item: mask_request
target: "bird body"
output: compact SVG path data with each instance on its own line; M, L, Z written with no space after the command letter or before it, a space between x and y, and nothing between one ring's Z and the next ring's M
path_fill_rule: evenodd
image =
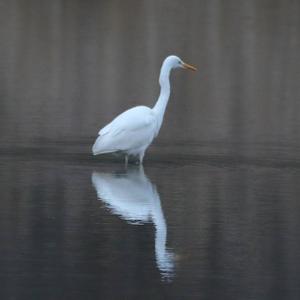
M94 144L92 150L94 155L121 151L125 153L126 165L128 160L128 155L138 156L141 164L143 161L144 153L153 140L158 134L163 121L165 111L170 95L170 84L169 80L170 72L173 68L182 68L196 70L196 68L183 62L179 57L173 55L167 57L162 64L159 80L161 88L160 94L155 106L151 108L144 106L137 106L127 110L119 115L111 122L100 130L98 134L99 135Z
M94 155L119 151L123 151L130 155L140 155L144 153L146 149L151 143L154 137L155 131L158 125L156 115L151 108L144 106L138 106L130 109L117 116L114 120L99 131L99 135L93 147L93 151Z

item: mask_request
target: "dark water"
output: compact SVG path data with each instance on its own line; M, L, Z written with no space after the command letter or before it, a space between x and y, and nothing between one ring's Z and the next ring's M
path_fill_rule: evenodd
M145 171L133 166L125 172L118 164L71 161L67 162L56 157L51 160L25 160L8 157L1 160L1 192L2 196L0 213L1 267L1 299L232 299L298 299L300 295L299 281L300 269L299 216L300 170L296 168L233 164L222 165L214 160L178 163L155 163L145 166Z
M0 274L1 280L0 299L291 299L300 299L300 138L300 2L295 0L208 1L78 1L0 0ZM172 94L160 135L146 155L144 169L134 166L124 170L121 159L109 155L95 158L91 156L90 149L99 128L125 109L138 104L153 105L158 94L158 75L161 62L165 56L174 53L198 67L199 72L193 74L178 70L172 74Z

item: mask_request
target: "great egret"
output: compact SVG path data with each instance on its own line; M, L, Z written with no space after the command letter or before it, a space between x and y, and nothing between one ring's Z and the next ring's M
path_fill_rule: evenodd
M138 156L140 164L142 164L145 151L158 134L162 124L165 111L170 95L170 83L169 78L171 69L180 68L189 69L193 71L197 71L195 67L183 62L180 58L174 55L170 55L163 62L160 73L159 82L161 88L159 97L153 108L150 108L146 106L136 106L120 114L111 122L100 130L97 138L92 148L93 155L95 155L120 151L125 152L125 160L126 166L128 161L128 155Z

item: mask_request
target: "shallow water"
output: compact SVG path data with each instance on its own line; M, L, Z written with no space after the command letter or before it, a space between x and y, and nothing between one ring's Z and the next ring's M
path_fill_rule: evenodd
M12 156L7 156L0 161L1 170L0 183L2 198L0 205L1 299L83 299L139 299L296 299L300 296L299 281L300 260L299 217L299 168L249 164L221 164L199 160L179 163L146 163L144 169L131 165L126 171L121 164L110 162L96 162L92 160L65 160L59 157L26 160Z
M166 0L98 1L74 0L70 1L0 0L0 279L0 299L213 299L266 299L275 300L300 299L300 201L300 100L300 33L300 1L288 0L219 1L214 0ZM91 147L99 129L119 113L135 105L153 105L159 92L158 77L161 62L167 55L175 53L200 69L195 74L176 69L171 76L172 91L161 132L146 154L144 169L132 165L125 171L122 158L109 155L98 157L91 157Z

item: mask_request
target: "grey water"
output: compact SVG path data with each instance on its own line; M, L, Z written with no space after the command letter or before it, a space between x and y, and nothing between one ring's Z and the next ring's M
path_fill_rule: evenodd
M0 0L0 279L0 299L300 299L300 138L300 2L292 0L211 1L136 1L72 1ZM94 157L89 153L98 130L119 113L135 105L153 105L159 92L158 78L161 61L169 54L177 54L185 61L198 67L198 73L175 70L171 77L172 93L160 134L146 154L143 168L132 164L126 170L122 157L110 155Z

